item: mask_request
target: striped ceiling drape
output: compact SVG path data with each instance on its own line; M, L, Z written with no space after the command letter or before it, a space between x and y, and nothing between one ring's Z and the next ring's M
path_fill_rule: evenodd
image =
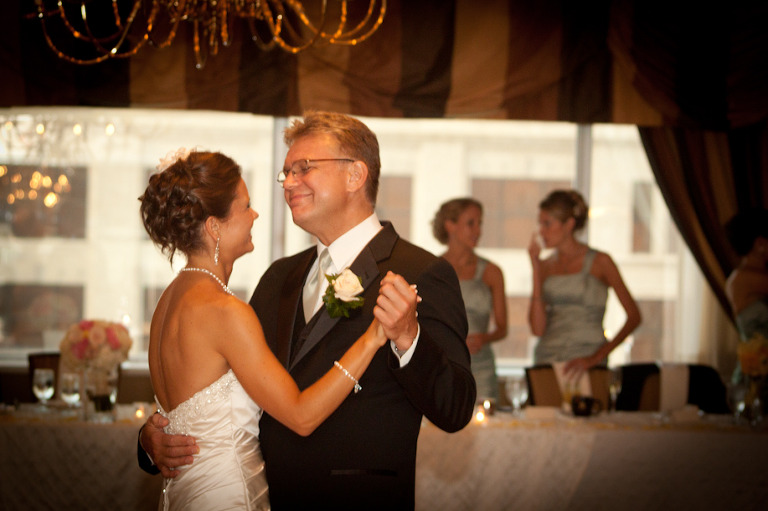
M0 28L0 107L59 105L221 110L280 116L300 115L305 109L335 110L361 116L479 118L634 124L640 126L652 166L674 217L683 233L716 294L727 309L721 287L736 259L720 232L723 221L742 208L768 204L768 158L765 145L768 114L768 2L718 2L687 8L672 2L629 0L577 2L566 0L389 0L385 22L370 39L354 47L314 47L296 55L277 50L264 52L247 40L245 27L233 25L234 44L208 59L203 70L196 70L189 30L181 30L174 45L165 49L145 48L136 57L89 66L72 65L57 58L44 42L38 20L24 17L34 11L34 0L20 0L3 6ZM707 140L717 140L718 151L707 151ZM746 194L742 189L745 181L758 191Z
M160 50L148 46L130 59L114 60L91 66L79 66L59 60L45 43L38 19L24 19L24 14L34 12L34 0L23 0L2 17L0 36L3 46L0 106L29 105L71 105L197 109L238 111L277 116L299 115L306 109L325 109L365 116L394 117L450 117L555 120L583 123L602 122L662 125L662 115L643 98L633 80L632 68L613 55L609 43L620 24L613 23L609 1L581 4L559 0L524 2L504 0L454 0L389 1L384 24L368 41L353 47L330 46L314 47L295 55L277 49L266 53L247 40L246 26L237 24L232 27L234 43L208 59L203 70L195 69L189 26L184 26L171 47Z

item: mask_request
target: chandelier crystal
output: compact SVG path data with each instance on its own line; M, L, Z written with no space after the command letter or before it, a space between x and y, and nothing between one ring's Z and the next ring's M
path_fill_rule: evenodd
M197 69L203 68L208 55L216 55L220 47L230 46L237 21L244 21L253 42L265 51L277 47L294 54L314 45L356 45L371 36L382 24L386 10L386 0L200 0L35 0L36 11L26 16L39 20L47 44L60 58L75 64L96 64L114 58L127 58L133 56L146 45L164 48L172 44L180 28L189 23L191 27Z

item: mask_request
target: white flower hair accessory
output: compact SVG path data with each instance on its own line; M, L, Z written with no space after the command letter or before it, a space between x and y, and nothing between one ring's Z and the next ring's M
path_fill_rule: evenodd
M186 159L191 153L197 151L196 147L189 148L185 148L181 147L175 151L169 151L164 157L160 159L160 163L156 167L157 171L161 172L165 170L175 163L180 160Z

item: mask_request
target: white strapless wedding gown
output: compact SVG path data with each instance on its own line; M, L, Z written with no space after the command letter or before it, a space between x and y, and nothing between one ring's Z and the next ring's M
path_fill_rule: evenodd
M187 400L170 412L165 412L158 402L158 411L171 421L165 429L166 433L191 435L196 438L200 453L194 456L193 464L178 468L181 472L175 479L166 479L159 506L161 510L269 510L268 488L258 438L261 409L247 394L231 370L216 381Z

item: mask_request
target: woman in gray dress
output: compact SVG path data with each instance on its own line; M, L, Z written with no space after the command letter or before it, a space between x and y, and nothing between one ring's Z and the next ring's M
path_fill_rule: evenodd
M471 369L476 382L478 400L497 399L498 387L494 354L490 344L503 339L507 336L507 315L503 273L497 265L477 255L475 249L481 236L482 206L480 202L471 198L459 198L448 201L441 205L432 223L433 233L436 239L447 246L447 251L442 255L454 268L458 276L467 314L469 328L466 343L471 355Z
M529 248L533 274L533 288L529 311L529 322L533 334L540 337L533 356L535 365L566 361L565 373L576 374L597 366L607 364L607 357L640 323L641 315L635 301L628 290L616 265L608 254L596 250L577 240L574 235L587 224L588 208L582 196L574 190L554 190L539 204L539 232L533 236ZM603 320L609 287L613 288L627 315L624 325L609 342L604 335ZM554 249L553 254L545 259L540 259L541 245L537 239L539 235L544 247Z

